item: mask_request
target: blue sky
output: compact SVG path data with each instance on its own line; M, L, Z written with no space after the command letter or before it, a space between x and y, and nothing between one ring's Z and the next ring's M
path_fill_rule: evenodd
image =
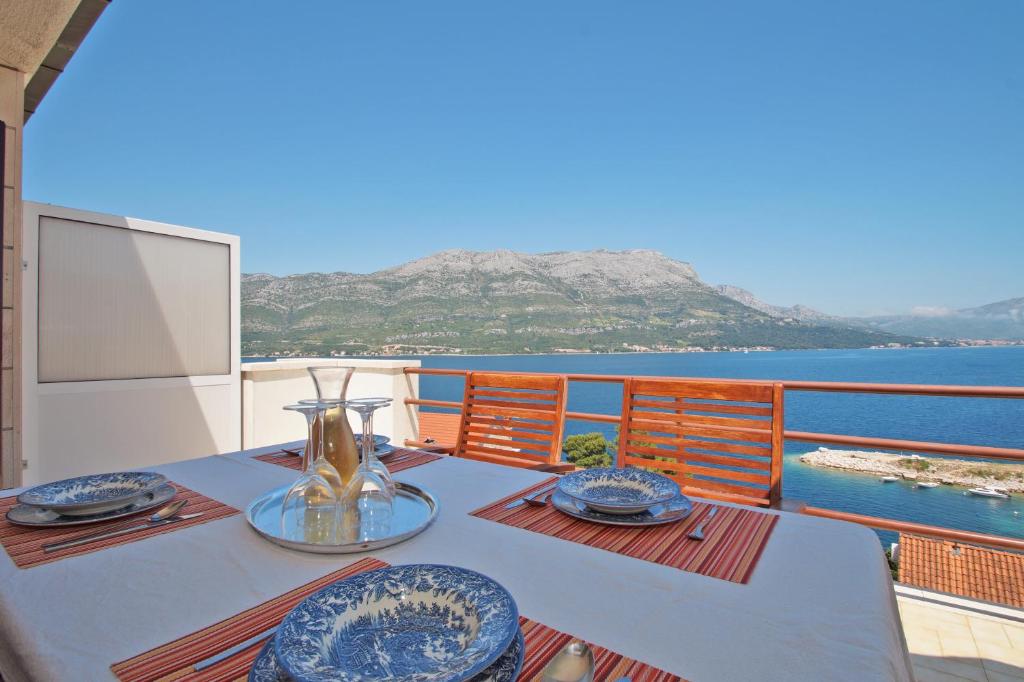
M968 307L1024 294L1024 4L1020 0L888 2L641 2L590 0L298 2L176 0L112 3L26 129L25 196L30 199L241 234L245 272L372 271L447 248L551 250L651 248L692 263L707 282L741 285L774 304L804 303L838 315L895 312L918 306Z

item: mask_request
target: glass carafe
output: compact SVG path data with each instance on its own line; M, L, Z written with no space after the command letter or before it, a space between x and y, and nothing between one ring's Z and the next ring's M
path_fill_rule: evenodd
M359 466L359 453L353 432L349 424L345 409L341 404L326 410L323 414L322 430L320 423L313 429L314 437L318 441L321 433L324 445L323 449L324 457L338 471L344 488L335 492L340 496L347 491L349 485ZM324 366L308 367L319 400L345 400L348 385L355 368L350 367ZM319 443L315 442L313 451L318 453Z

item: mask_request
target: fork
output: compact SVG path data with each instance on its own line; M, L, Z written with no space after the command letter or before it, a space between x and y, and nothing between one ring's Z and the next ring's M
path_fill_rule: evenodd
M713 506L706 516L696 528L688 534L687 538L694 540L701 541L705 539L704 530L705 525L714 517L718 510L718 506Z

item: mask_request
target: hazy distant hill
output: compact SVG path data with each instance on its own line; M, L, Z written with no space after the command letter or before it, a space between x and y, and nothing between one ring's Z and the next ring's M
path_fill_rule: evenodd
M718 285L715 289L720 293L747 306L777 318L790 318L807 322L831 324L845 324L841 318L831 316L816 310L799 304L789 307L777 306L764 302L745 289L731 285Z
M480 252L449 250L372 274L314 273L278 277L265 274L242 275L242 315L243 353L252 354L286 351L327 353L332 350L376 350L385 344L456 349L466 352L537 352L558 349L623 350L632 346L656 347L770 346L780 348L858 347L913 339L851 326L842 321L770 314L730 297L701 281L691 266L653 251L602 251L525 254L508 251Z
M873 317L849 320L873 330L924 337L933 337L947 339L1005 339L1024 340L1024 297L1010 299L978 307L957 310L935 309L923 309L912 315Z

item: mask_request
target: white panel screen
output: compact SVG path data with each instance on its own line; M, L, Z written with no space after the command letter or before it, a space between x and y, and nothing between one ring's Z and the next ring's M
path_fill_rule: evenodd
M230 286L230 247L226 244L42 216L39 229L38 382L86 381L229 374L231 365Z

